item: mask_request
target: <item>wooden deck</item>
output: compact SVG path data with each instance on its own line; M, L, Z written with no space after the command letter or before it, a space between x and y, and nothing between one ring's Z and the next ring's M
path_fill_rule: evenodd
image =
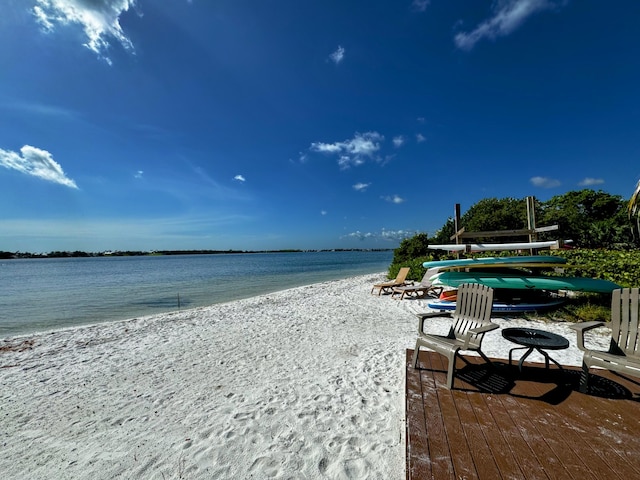
M407 478L411 480L434 479L572 479L587 480L640 478L640 381L599 370L591 378L592 383L587 394L578 392L580 370L572 367L544 369L544 364L525 363L522 373L514 366L509 368L504 360L497 360L494 368L490 368L477 357L466 357L474 363L467 367L460 359L453 390L446 390L446 358L432 352L420 351L420 370L409 367L413 350L408 350L406 362L406 438Z

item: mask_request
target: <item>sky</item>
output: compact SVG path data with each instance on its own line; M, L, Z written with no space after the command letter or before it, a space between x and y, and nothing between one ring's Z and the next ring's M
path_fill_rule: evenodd
M26 252L131 250L396 248L402 239L423 232L432 235L453 215L456 203L464 211L483 198L537 198L542 201L586 187L629 198L640 176L640 7L638 0L217 0L3 0L0 35L0 250Z

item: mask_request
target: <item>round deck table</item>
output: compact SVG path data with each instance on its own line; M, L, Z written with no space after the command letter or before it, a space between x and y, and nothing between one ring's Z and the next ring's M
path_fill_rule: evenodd
M518 366L521 372L524 360L535 350L544 356L545 360L545 366L548 370L550 360L556 364L561 369L563 368L557 361L550 357L545 350L559 350L569 348L569 341L565 338L556 334L542 330L530 328L507 328L502 330L503 337L508 340L522 346L513 348L509 352L509 366L512 362L512 351L522 349L527 350L520 359Z

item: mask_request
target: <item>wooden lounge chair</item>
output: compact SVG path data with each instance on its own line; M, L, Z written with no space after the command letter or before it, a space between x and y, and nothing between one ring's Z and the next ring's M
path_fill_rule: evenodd
M410 267L402 267L399 271L395 280L393 280L373 285L371 292L372 293L378 288L378 295L384 292L392 292L392 289L395 287L406 285L406 278L410 270Z
M612 335L608 351L593 350L585 347L584 340L584 333L592 329L604 325L604 323L596 321L577 324L570 327L577 331L577 347L584 352L580 389L583 393L587 391L589 379L589 368L593 366L610 370L619 373L628 374L635 377L640 377L640 341L639 322L640 288L625 288L612 291L611 316L610 326Z
M458 352L467 350L477 352L487 363L492 364L481 350L481 342L486 332L499 328L497 324L491 322L491 314L493 298L493 289L480 284L463 284L458 289L455 312L433 312L416 314L419 319L418 331L419 335L417 340L412 362L414 368L418 368L419 356L419 347L425 347L447 357L448 365L447 388L451 389L453 385L456 359L459 355L464 362L469 363ZM428 318L447 316L453 317L454 322L447 336L428 334L424 332L424 324Z
M406 295L414 298L423 298L429 295L435 297L439 296L443 289L443 287L433 286L430 280L430 278L436 274L440 270L437 268L433 268L426 271L421 281L417 284L393 287L392 298L394 298L396 294L400 294L400 300L402 300Z

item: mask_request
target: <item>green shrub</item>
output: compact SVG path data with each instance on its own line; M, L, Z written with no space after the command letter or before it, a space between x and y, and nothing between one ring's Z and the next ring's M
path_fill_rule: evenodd
M424 256L397 263L392 263L389 268L388 275L390 279L396 278L398 272L401 267L410 267L410 271L407 279L419 282L423 277L426 270L422 265L425 261L432 261L432 256Z
M576 249L572 250L559 250L551 253L567 259L567 264L576 268L567 268L565 274L577 276L609 280L623 287L640 287L640 251L636 250L627 251L602 249Z

